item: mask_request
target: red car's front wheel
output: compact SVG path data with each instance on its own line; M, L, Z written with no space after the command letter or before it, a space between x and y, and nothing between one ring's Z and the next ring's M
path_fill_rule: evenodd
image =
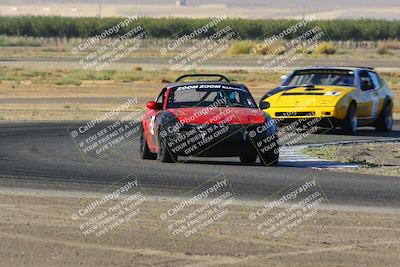
M167 139L160 136L159 139L160 144L159 153L159 157L161 161L162 162L169 163L173 163L177 161L178 156L176 155L168 148Z
M149 150L146 138L144 133L143 130L140 136L140 155L142 159L149 159L154 160L157 158L157 154L155 153L153 153Z

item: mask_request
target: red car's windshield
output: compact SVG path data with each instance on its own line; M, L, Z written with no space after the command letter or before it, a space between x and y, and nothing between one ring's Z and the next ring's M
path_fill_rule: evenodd
M167 106L169 108L196 107L194 106L205 107L212 105L220 107L238 107L257 108L257 107L251 95L246 89L239 87L231 87L220 85L206 84L208 85L199 84L193 85L179 86L172 89L169 95Z

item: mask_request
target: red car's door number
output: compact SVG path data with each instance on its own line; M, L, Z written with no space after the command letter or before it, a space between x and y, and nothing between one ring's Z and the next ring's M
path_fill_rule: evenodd
M153 135L155 134L155 120L156 116L154 115L152 116L151 117L149 127L150 134Z

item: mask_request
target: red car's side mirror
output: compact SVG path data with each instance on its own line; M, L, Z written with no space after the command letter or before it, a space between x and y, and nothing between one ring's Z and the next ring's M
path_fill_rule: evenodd
M157 105L158 106L156 102L154 101L150 101L148 102L147 102L146 106L148 107L146 108L153 110L157 109Z

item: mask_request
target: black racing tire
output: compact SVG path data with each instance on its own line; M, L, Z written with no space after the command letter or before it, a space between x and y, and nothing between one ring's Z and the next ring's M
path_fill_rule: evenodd
M167 139L160 136L159 137L160 147L158 155L161 162L166 163L174 163L177 161L178 157L178 156L171 152L167 144Z
M260 155L260 163L265 166L277 166L279 162L279 151L277 150L271 150L270 152L264 153Z
M142 159L148 159L153 160L157 159L157 154L155 153L153 153L149 150L147 140L143 131L142 130L140 137L140 155Z
M378 132L390 132L392 129L393 125L393 121L392 106L390 102L386 103L380 115L375 123L375 130Z
M349 134L353 135L357 133L357 125L358 127L357 118L357 109L355 104L353 102L348 109L346 116L341 125L341 129L344 134Z
M279 161L279 148L278 137L276 133L275 133L273 139L268 146L268 147L272 147L266 151L259 151L259 153L260 163L265 166L274 166L278 165Z
M257 154L253 152L254 153L248 152L250 153L243 154L239 156L241 163L246 165L250 165L255 163L257 159Z

